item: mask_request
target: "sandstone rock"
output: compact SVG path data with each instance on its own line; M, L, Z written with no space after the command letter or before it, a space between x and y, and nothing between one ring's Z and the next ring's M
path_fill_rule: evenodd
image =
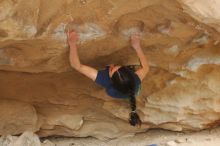
M184 8L185 12L190 13L190 15L206 24L207 24L215 28L219 31L220 31L219 23L220 19L220 12L218 8L219 8L220 4L220 2L217 0L205 1L207 0L178 0L180 1L184 4L185 4L183 8ZM209 7L206 6L209 5Z
M184 143L188 140L185 138L186 139L182 138L178 138L180 139L176 139L175 141L177 144Z
M220 78L219 74L220 70L219 32L214 29L219 30L219 10L217 9L219 2L212 0L208 3L214 2L208 8L205 0L141 0L137 1L129 0L119 0L115 1L109 0L102 1L90 0L55 0L51 1L31 0L27 1L23 0L0 0L0 106L0 135L15 134L20 134L26 131L36 132L39 136L44 137L54 135L59 135L71 137L85 137L92 136L101 139L106 139L132 135L138 132L143 132L150 128L161 128L176 131L194 131L209 128L219 125L220 117ZM81 62L100 69L111 63L126 65L131 64L140 64L136 55L129 45L129 36L135 32L140 32L142 37L141 44L151 66L150 71L142 83L142 91L137 100L137 109L140 114L143 124L141 128L132 127L128 124L129 104L127 100L117 100L106 95L104 90L82 75L71 69L69 62L69 54L65 31L73 29L80 34L80 40L78 44Z
M43 146L57 146L55 144L48 140L46 140L40 145Z
M19 137L11 136L12 135L2 136L0 139L0 145L3 146L41 146L41 144L39 139L37 135L32 132L29 132L27 131L25 132L21 135Z
M27 130L34 131L38 130L37 129L36 125L37 123L37 114L35 108L31 105L27 103L13 100L5 100L1 99L0 106L0 129L0 135L14 134L18 134L22 133Z
M177 146L176 142L174 141L170 141L166 143L166 146Z
M8 146L41 146L40 140L39 140L38 136L31 132L24 132L17 140L9 144Z
M12 143L17 140L17 137L9 135L5 136L1 136L0 139L0 145L3 146L8 146Z

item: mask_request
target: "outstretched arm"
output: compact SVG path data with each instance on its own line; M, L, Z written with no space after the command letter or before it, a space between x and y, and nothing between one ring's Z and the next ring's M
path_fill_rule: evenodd
M76 42L78 41L79 37L77 33L73 31L72 32L68 32L67 34L68 38L68 43L70 47L70 63L72 67L81 73L88 77L94 81L95 81L95 80L97 76L98 71L95 69L91 67L81 64L80 60L79 59L77 48Z
M139 77L141 80L142 81L148 72L149 70L149 65L147 60L140 45L140 36L137 34L133 34L131 37L131 44L132 46L135 50L137 54L137 55L139 58L142 68L140 68L140 69L136 71L136 73Z

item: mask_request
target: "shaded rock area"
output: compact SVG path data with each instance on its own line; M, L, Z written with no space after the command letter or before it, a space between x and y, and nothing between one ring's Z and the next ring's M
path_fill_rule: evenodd
M202 18L207 18L205 7L200 7L199 1L163 0L140 0L136 1L130 0L55 0L51 1L47 0L0 0L0 104L0 135L11 134L16 135L28 131L36 132L41 138L54 135L72 137L86 137L90 136L102 139L110 139L122 136L130 136L154 128L160 128L175 131L195 131L220 125L220 47L219 40L220 36L217 25L219 20L217 14L211 18L212 23L204 22ZM141 32L143 50L150 63L150 71L142 84L142 90L140 95L137 99L137 108L143 122L142 128L132 127L128 124L129 104L127 100L114 99L106 95L104 90L88 79L71 68L69 62L69 50L66 40L66 29L74 29L80 34L79 49L79 55L83 63L100 69L111 63L126 65L131 64L140 65L134 50L132 50L129 41L130 35L135 32ZM204 13L200 13L190 6L195 6L200 12L204 10Z

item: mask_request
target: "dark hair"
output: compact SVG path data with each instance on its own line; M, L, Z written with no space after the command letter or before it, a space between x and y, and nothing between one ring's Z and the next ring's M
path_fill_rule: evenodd
M140 126L142 122L141 121L138 114L136 112L136 105L135 92L136 86L135 88L134 70L131 68L127 66L123 66L118 69L119 70L115 72L111 78L113 85L117 90L126 95L130 98L130 104L131 110L129 122L132 126L134 126L138 124Z

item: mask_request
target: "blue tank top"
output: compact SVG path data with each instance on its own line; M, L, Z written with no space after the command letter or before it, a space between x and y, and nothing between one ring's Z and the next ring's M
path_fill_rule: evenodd
M122 93L113 87L111 80L109 76L109 67L105 67L107 68L103 70L99 70L96 78L95 82L105 88L107 94L112 97L115 98L128 98L128 95L126 95ZM134 72L135 86L135 96L137 96L138 95L141 88L141 81L139 77Z

